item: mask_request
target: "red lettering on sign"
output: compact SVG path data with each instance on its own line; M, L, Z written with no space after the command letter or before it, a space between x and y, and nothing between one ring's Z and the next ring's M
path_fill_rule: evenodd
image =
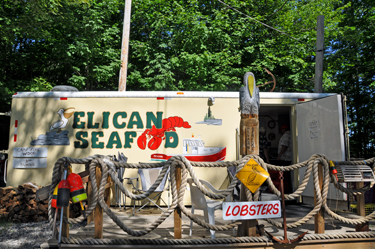
M243 216L247 215L248 213L248 205L243 205L241 209L240 215Z
M279 207L278 209L279 205L277 202L273 207L274 209L273 214L275 214L275 215L279 213Z
M230 220L237 219L241 220L252 219L258 219L258 218L262 219L267 218L280 217L281 210L281 206L279 201L262 201L258 202L230 202L223 206L223 220Z
M234 207L232 211L232 215L235 216L237 216L238 215L240 211L240 207L238 205ZM235 211L234 211L237 207L238 210L236 214L235 215Z
M266 214L267 216L268 214L272 215L271 211L273 208L273 204L268 204L268 206Z
M257 212L254 210L255 205L251 205L249 208L249 215L253 215Z
M226 216L230 216L230 213L229 213L231 206L229 206L226 213Z
M265 204L265 206L264 204L261 212L261 215L265 215L267 210L267 205L269 204Z

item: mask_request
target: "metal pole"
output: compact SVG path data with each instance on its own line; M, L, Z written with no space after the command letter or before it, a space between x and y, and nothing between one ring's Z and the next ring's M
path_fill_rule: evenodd
M280 189L282 200L282 214L283 218L284 236L284 240L287 240L287 225L286 218L285 201L284 188L283 179L284 179L283 175L283 171L280 171L279 173L280 185Z
M61 209L60 222L60 228L58 240L58 244L60 244L62 239L62 235L63 219L63 212L64 208L62 205ZM61 180L66 180L67 176L67 165L64 164L64 165L63 179Z
M125 0L124 18L123 29L122 41L121 56L121 66L119 80L119 91L126 91L127 66L128 62L129 39L130 35L130 30L131 10L131 0Z
M324 45L324 15L320 15L317 19L317 33L316 52L316 56L315 77L315 83L314 92L317 93L322 93L322 87L323 69L323 65Z
M174 239L182 239L182 212L180 208L178 207L176 207L174 211ZM177 164L175 172L176 184L177 192L178 192L181 186L182 173L181 166Z

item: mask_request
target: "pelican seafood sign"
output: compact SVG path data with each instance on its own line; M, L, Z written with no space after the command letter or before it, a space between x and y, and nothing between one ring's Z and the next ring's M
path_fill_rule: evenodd
M112 91L57 92L24 92L15 94L12 99L12 105L9 137L8 184L15 186L30 181L42 186L50 184L53 166L59 158L67 157L81 159L97 154L104 155L115 155L119 152L127 156L129 163L165 161L174 156L183 156L192 161L201 161L212 162L226 160L232 161L236 159L236 137L234 133L238 127L240 118L237 112L238 108L238 92L176 92L128 91L124 92ZM214 178L218 185L226 181L227 170L223 168L207 174L203 172L200 174ZM129 170L127 174L131 177L137 177L137 170ZM81 164L74 171L80 172L85 170L85 165Z
M146 122L145 126L139 112L136 111L131 113L128 120L126 120L128 115L127 112L117 112L111 117L111 112L102 112L102 123L93 122L94 116L94 112L75 112L74 116L73 127L75 129L99 129L97 128L108 129L112 125L116 130L127 129L122 136L116 131L112 131L106 144L99 139L104 136L104 131L91 131L91 148L103 149L104 147L111 150L114 146L117 148L131 148L134 141L137 137L137 146L142 150L146 149L146 144L149 149L154 150L158 149L164 139L165 141L165 148L176 148L178 144L179 139L175 128L191 128L188 122L177 116L162 119L163 112L156 112L156 116L153 112L146 112ZM89 144L89 131L78 131L75 135L76 140L74 143L74 148L87 148ZM143 129L146 125L146 129L138 138L135 129Z
M88 148L90 143L93 149L131 148L137 138L137 147L143 150L147 148L151 150L155 150L159 148L163 140L165 140L165 148L176 148L179 142L178 136L176 132L176 128L192 128L188 122L177 116L168 117L163 119L163 112L146 112L146 122L143 121L139 112L135 111L131 112L128 119L128 113L123 111L112 113L108 112L104 112L97 114L93 111L83 112L85 111L75 111L75 108L71 107L65 109L61 108L57 111L61 119L51 124L50 128L50 132L38 136L38 139L32 141L30 145L70 145L68 134L69 132L63 129L67 127L70 117L74 117L72 127L75 131L74 138L74 148L78 148L83 149ZM110 132L109 138L105 141L103 140L105 131L109 131L110 127L116 131ZM146 128L138 138L137 131ZM99 114L101 122L94 122ZM123 129L127 129L122 135L119 131Z

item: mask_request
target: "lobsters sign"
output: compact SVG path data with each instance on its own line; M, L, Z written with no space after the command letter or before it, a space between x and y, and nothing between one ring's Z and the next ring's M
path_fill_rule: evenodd
M223 202L223 220L243 220L253 219L276 218L281 218L281 210L280 201L261 201L257 202Z

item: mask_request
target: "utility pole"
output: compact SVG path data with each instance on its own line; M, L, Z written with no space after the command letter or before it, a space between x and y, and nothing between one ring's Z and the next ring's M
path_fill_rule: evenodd
M130 31L131 9L131 0L125 0L124 18L123 29L122 39L121 58L121 66L119 80L119 91L126 91L126 85L127 71L128 59L129 43Z
M323 66L324 46L324 15L320 15L317 19L317 33L316 52L316 56L315 77L315 83L314 92L317 93L322 93L323 91L322 86L323 70Z

